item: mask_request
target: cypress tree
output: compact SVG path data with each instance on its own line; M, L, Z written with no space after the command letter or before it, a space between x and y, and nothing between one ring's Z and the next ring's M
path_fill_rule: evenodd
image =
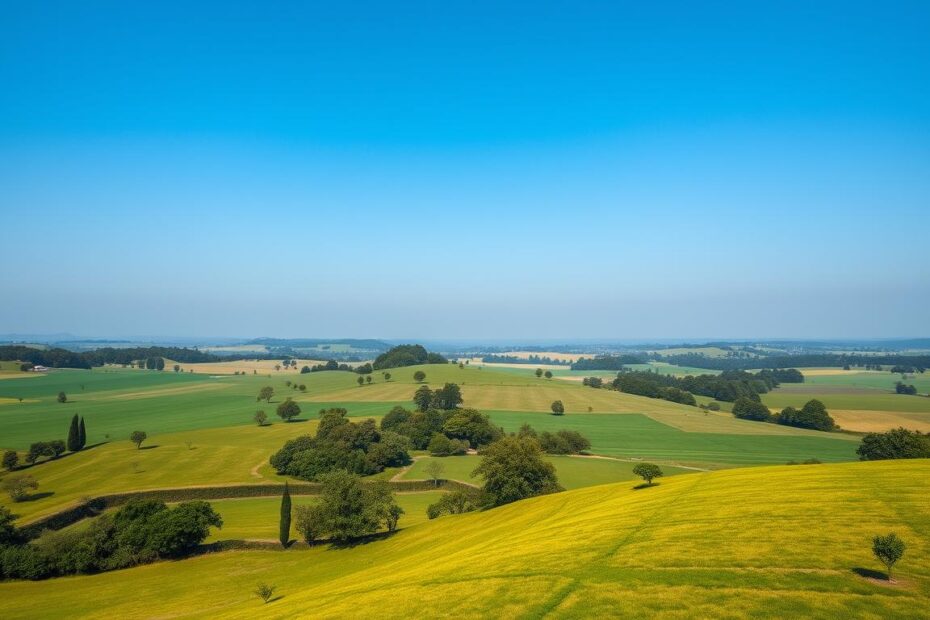
M287 481L286 481L282 497L280 510L279 537L282 546L287 547L290 537L291 513L291 498Z
M76 413L72 418L68 436L67 445L68 450L75 453L81 449L80 442L79 431L78 416Z
M85 425L83 417L81 416L79 426L79 439L80 449L83 449L86 445L86 432Z

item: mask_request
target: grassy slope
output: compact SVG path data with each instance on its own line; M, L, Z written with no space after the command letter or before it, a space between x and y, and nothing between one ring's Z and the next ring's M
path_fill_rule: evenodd
M624 617L835 618L840 617L921 618L930 604L930 567L925 560L930 549L930 460L743 469L672 477L653 488L634 491L629 483L589 488L530 500L487 512L442 518L405 529L389 539L339 550L322 547L307 551L221 553L94 576L0 584L0 616L7 618L51 617L67 609L70 617L222 616L227 618L357 616L377 610L379 617L431 616ZM879 569L869 549L872 535L896 531L910 546L898 569L899 585L891 586L863 579L853 569ZM278 585L280 598L264 607L251 592L259 580Z

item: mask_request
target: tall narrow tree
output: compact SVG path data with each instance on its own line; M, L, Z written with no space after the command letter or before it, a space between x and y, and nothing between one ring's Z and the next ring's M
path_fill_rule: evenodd
M76 413L72 418L67 441L67 447L70 452L78 452L81 448L80 443L78 415Z
M83 416L81 416L79 424L79 439L80 449L83 449L86 445L86 431Z
M286 480L282 497L280 511L279 534L279 539L283 547L287 547L290 537L291 513L291 499L288 484Z

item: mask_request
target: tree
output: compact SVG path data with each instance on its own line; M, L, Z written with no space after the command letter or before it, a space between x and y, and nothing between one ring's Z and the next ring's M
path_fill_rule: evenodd
M442 457L454 455L461 455L466 453L469 446L469 442L457 439L451 439L442 433L435 433L429 443L427 449L431 455Z
M430 520L440 516L445 513L454 514L460 514L477 510L480 506L480 492L475 489L463 490L459 488L451 492L443 494L439 501L428 506L427 511L427 515Z
M478 448L479 446L491 444L502 436L501 429L493 425L487 416L474 409L467 408L456 410L444 421L442 432L450 438L466 441L471 447Z
M262 599L265 604L269 602L275 592L277 587L273 585L269 585L263 582L258 584L255 591L256 596Z
M552 401L551 408L553 415L564 415L564 406L561 400Z
M653 485L653 479L663 476L663 473L659 466L651 463L639 463L633 468L632 472L636 475L642 477L648 487Z
M416 382L421 383L425 380L426 376L425 372L421 370L416 370L413 376L413 377Z
M417 389L414 395L413 400L419 411L426 411L429 409L433 399L433 392L428 386L424 385Z
M305 384L299 384L298 387L299 391L304 392L306 392L307 388Z
M291 513L292 505L288 482L286 480L282 496L280 508L279 531L279 540L283 547L287 547L290 540Z
M83 449L86 445L87 438L86 437L86 429L83 416L82 418L81 416L79 426L79 441L80 449Z
M162 357L159 357L155 358L155 370L160 371L164 370L165 364L164 360Z
M387 483L383 481L365 484L360 481L359 477L344 470L336 470L321 476L322 485L319 504L320 516L324 524L323 529L328 532L335 541L345 541L375 532L384 524L390 527L390 520L395 512L392 506L396 504Z
M432 459L425 464L424 470L427 475L434 482L434 486L438 486L440 480L444 471L444 467L443 463L434 459Z
M357 382L360 387L364 385L364 377L360 375L357 379Z
M65 442L61 440L55 440L48 442L48 449L51 454L52 458L57 458L66 451L67 448Z
M298 404L288 397L286 400L279 404L276 411L278 416L282 418L283 421L289 422L300 414L301 410Z
M543 454L538 442L534 439L509 436L496 441L485 449L479 466L474 470L473 475L484 478L484 492L488 506L498 506L529 497L555 492L563 490L557 480L554 466L543 458Z
M19 457L17 452L13 450L6 450L3 455L2 462L3 467L9 471L13 471L17 466L19 461Z
M383 375L385 382L390 381L391 377L391 373L389 372L384 372Z
M269 386L266 386L261 388L258 396L257 401L265 400L266 402L270 403L271 398L273 397L274 391L273 387Z
M780 412L775 420L778 424L824 431L829 431L835 429L835 423L820 400L812 399L805 404L800 411L791 406L787 407Z
M544 375L546 379L550 379L553 377L553 373L551 371L547 370L546 370L544 374Z
M16 516L6 507L0 506L0 551L5 546L9 545L15 542L17 537L14 524Z
M393 502L388 505L384 511L385 525L389 533L396 531L397 525L400 518L406 511L395 502Z
M15 475L7 476L3 481L3 488L14 502L20 502L27 498L30 490L36 490L38 487L38 483L33 476L26 474L21 475Z
M451 383L445 383L443 387L433 391L430 406L435 409L446 411L456 409L463 401L460 388L457 384Z
M535 375L537 378L541 378L543 375L543 371L541 368L537 368L535 371Z
M372 380L372 376L370 374L365 376L366 383L371 384Z
M304 505L295 507L295 528L308 545L312 545L315 540L320 537L323 532L323 524L320 513L316 506L308 506Z
M137 431L139 430L131 432L130 439L137 446L137 450L141 448L141 444L147 439L147 433L144 431Z
M178 373L181 369L180 365L176 364L173 367L174 372Z
M919 431L911 431L903 428L899 428L882 433L869 433L864 436L857 451L860 460L875 460L925 458L930 458L930 436Z
M60 391L57 397L57 401L60 403L66 403L67 401L67 396L64 391Z
M253 419L257 424L259 426L264 426L267 420L267 415L263 410L259 410L254 414Z
M79 417L76 413L71 420L67 441L67 449L72 452L76 452L80 450L79 423Z
M732 412L735 417L742 419L757 421L767 421L771 419L771 413L767 407L760 402L755 401L747 397L741 397L736 399L733 406Z
M873 553L885 566L887 571L888 581L892 581L892 568L897 561L902 557L906 549L905 543L892 532L885 536L877 536L873 538Z

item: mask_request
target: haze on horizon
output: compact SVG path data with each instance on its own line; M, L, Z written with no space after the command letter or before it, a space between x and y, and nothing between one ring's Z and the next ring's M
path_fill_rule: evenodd
M129 4L29 2L8 6L0 26L0 333L70 332L82 336L279 336L479 339L874 338L925 335L930 297L927 231L930 223L930 4L916 2L784 4L731 7L666 3L548 3L502 7L497 3L364 3L341 7L250 2Z

